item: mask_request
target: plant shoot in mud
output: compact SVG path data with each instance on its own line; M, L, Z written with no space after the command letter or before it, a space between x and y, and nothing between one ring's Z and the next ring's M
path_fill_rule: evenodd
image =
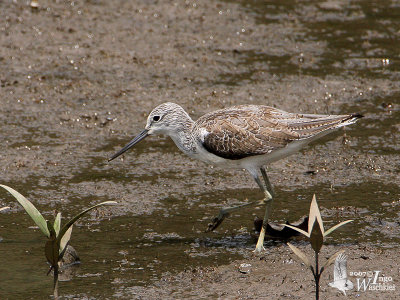
M319 208L318 207L315 194L314 195L311 204L310 208L308 224L308 232L293 226L285 224L284 225L290 228L299 232L304 235L309 239L311 246L314 251L315 255L315 265L313 265L305 253L300 250L300 249L289 243L287 243L290 248L303 262L312 272L314 278L316 290L316 295L315 299L318 300L319 298L319 285L320 277L323 271L330 265L334 262L337 256L344 252L344 250L340 250L334 254L319 268L319 253L323 245L324 238L337 229L342 226L354 220L349 220L339 223L325 232Z
M35 206L21 194L13 189L5 185L0 185L3 188L13 195L18 202L22 205L25 210L42 232L48 239L45 245L45 255L50 267L48 274L53 270L54 275L53 290L54 298L58 300L58 285L59 265L64 256L71 237L72 227L75 222L88 212L100 206L105 205L115 204L118 202L112 201L106 201L93 206L81 212L68 221L65 225L61 227L61 213L57 213L54 223L51 222L45 219Z

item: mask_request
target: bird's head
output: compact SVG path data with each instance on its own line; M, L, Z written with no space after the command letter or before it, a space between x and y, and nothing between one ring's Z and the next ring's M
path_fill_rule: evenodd
M145 129L148 135L155 134L170 134L174 132L179 130L182 126L182 124L186 119L187 114L182 107L174 103L168 102L160 105L153 109L149 115L147 121Z
M147 118L147 122L144 130L133 139L119 151L108 160L110 161L121 155L149 135L159 133L157 134L162 134L173 135L181 130L182 126L183 127L192 121L182 107L174 103L168 102L160 105L153 109Z

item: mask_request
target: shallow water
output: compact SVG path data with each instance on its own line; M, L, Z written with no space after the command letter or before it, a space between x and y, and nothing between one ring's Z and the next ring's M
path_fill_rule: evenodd
M362 124L351 128L348 135L357 138L357 144L348 146L359 155L368 154L393 157L393 177L399 179L398 146L400 112L399 107L400 92L375 93L368 89L369 80L384 78L399 80L398 37L400 30L400 6L387 0L372 4L368 1L345 2L333 1L324 2L272 1L227 1L225 5L240 3L248 16L256 18L258 24L267 25L286 21L289 29L288 45L299 44L298 48L283 47L280 55L268 49L239 50L232 56L239 72L227 73L222 71L218 78L207 83L224 89L262 82L264 74L274 74L277 82L286 76L312 76L324 78L328 76L343 76L342 81L354 77L364 78L366 83L355 100L344 101L338 111L361 111L366 117ZM164 196L152 213L127 213L117 217L99 217L94 212L74 228L71 242L78 252L82 262L77 275L70 281L60 283L60 294L68 298L78 297L105 298L118 297L125 288L135 285L147 285L157 280L167 272L174 273L199 266L212 266L228 263L249 253L254 247L255 239L252 235L254 217L263 215L262 209L251 208L234 213L215 233L204 233L208 223L216 214L226 198L228 203L240 203L245 199L258 199L261 195L255 185L247 188L234 188L212 193L201 193L201 185L192 184L194 190ZM353 223L346 225L328 239L331 244L366 243L380 247L396 247L400 241L400 195L399 180L386 181L374 166L374 162L365 162L371 165L371 173L375 174L360 184L353 184L351 176L345 185L323 183L305 188L276 186L277 197L273 209L273 220L279 223L294 221L307 214L312 195L316 194L321 207L326 228L346 219L354 219ZM127 160L123 167L108 168L104 159L127 141L110 136L102 146L95 146L90 158L64 176L44 179L33 175L21 181L14 180L6 183L28 197L31 193L38 199L37 206L50 218L56 209L68 212L69 217L91 204L111 199L105 194L94 196L72 192L62 201L58 198L50 202L39 198L55 194L50 191L59 190L65 195L72 186L84 183L88 185L118 183L126 186L151 187L162 179L181 180L181 169L166 172L155 168L152 172L140 162L140 156L154 155L159 158L177 151L172 143L162 138L142 142L135 150L136 159ZM42 252L45 240L25 213L14 205L12 212L1 213L0 241L0 296L8 298L45 298L51 294L52 278L44 276L48 269ZM58 145L59 134L39 128L27 128L22 136L11 144L12 148ZM266 249L271 252L278 241L266 241ZM2 192L0 196L2 203L10 203L10 196ZM305 179L320 175L303 174ZM136 165L136 170L130 170L131 163ZM107 209L101 209L103 213L108 214ZM194 169L192 176L197 176Z
M173 273L197 267L214 266L228 263L252 251L256 238L252 233L254 215L262 215L262 210L249 209L236 213L223 223L218 233L203 233L209 221L216 211L213 200L225 197L256 197L260 195L253 189L231 190L211 195L202 195L200 200L188 209L186 204L190 199L167 198L162 204L161 210L150 215L116 217L98 222L95 213L74 228L71 243L79 253L82 262L75 277L70 281L60 283L61 294L67 296L86 295L94 298L116 296L125 288L135 285L146 285L159 279L160 275L166 272ZM385 185L378 182L367 182L361 185L352 185L330 189L328 185L316 186L311 189L298 189L288 192L276 190L278 197L274 204L273 219L278 223L283 223L287 220L294 221L308 213L308 206L313 193L317 193L326 229L343 220L351 219L355 220L327 239L328 244L367 243L381 247L396 247L400 241L399 218L398 210L400 194L398 186L393 183ZM10 214L1 214L3 225L1 229L3 239L0 250L0 263L6 272L1 272L0 279L3 283L2 293L11 297L25 297L39 298L46 294L51 294L51 276L45 277L47 269L43 252L45 239L23 212ZM268 240L266 244L267 251L272 251L279 240ZM81 207L84 200L89 202L94 199L79 199ZM62 208L76 211L77 206Z

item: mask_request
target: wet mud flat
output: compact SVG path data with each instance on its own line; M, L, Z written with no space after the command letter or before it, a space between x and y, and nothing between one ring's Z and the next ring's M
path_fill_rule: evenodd
M235 263L223 266L242 257L248 258L255 241L251 238L253 217L262 215L262 210L247 210L236 213L214 233L205 234L204 229L220 208L261 196L248 173L211 167L182 155L168 138L162 137L148 138L119 160L107 164L107 158L141 130L151 109L162 102L173 101L183 106L194 119L209 111L237 104L263 104L294 112L334 114L360 112L366 117L346 130L331 134L299 153L269 167L269 176L277 191L272 220L276 222L293 221L306 214L312 195L316 193L325 219L333 223L350 218L356 219L353 226L334 235L337 247L346 246L356 260L359 244L374 252L376 246L387 254L381 257L383 266L398 265L398 256L393 254L400 240L398 204L400 200L399 111L399 23L400 7L394 3L371 4L367 1L288 2L234 1L39 1L40 7L34 10L24 1L1 1L0 6L0 100L1 182L13 187L25 195L50 217L56 210L67 211L70 215L92 204L108 200L119 201L119 205L90 216L87 220L95 223L92 227L83 222L74 243L85 265L83 274L64 284L66 294L102 298L139 293L142 298L151 297L159 284L172 295L183 287L183 277L192 278L195 285L198 276L179 272L199 266L215 268L210 277L227 272L234 278L238 275ZM11 289L13 285L34 287L36 297L46 297L51 284L43 285L41 249L23 212L4 194L0 194L0 206L12 206L2 217L1 263L17 269L1 280L8 283L1 296L26 298L27 294ZM35 259L26 261L22 269L38 268L30 283L24 281L16 266L26 255L17 242L26 236L13 231L14 239L7 238L7 230L15 230L11 223L26 228L29 237L23 245ZM266 266L272 268L270 257L277 261L281 252L290 257L287 247L279 243L274 246L268 245L268 254L264 260L250 259L261 270ZM289 271L281 267L281 276L296 276L299 265L294 263ZM172 280L158 281L166 271L181 275L164 277ZM243 286L253 279L254 272L244 276ZM220 287L227 285L230 279L221 275ZM14 260L5 261L11 253L19 253ZM300 290L311 291L309 280ZM264 286L271 287L267 275ZM104 244L101 251L93 245Z
M219 299L315 299L315 286L312 275L309 269L299 262L285 245L276 245L271 249L267 249L264 255L257 257L252 255L247 258L224 266L188 269L177 275L165 275L152 288L134 287L119 291L119 295L135 295L137 299L146 298L181 299L208 299L212 298ZM333 266L326 269L323 273L320 283L320 299L382 299L382 294L389 299L398 299L400 293L398 289L400 272L397 265L392 264L388 257L394 258L397 254L397 249L380 249L363 246L346 244L324 247L321 253L323 262L340 248L345 249L347 257L347 272L348 278L353 284L353 289L346 291L346 296L340 291L328 284L334 281ZM300 244L298 246L312 258L309 247ZM378 277L375 284L374 277Z

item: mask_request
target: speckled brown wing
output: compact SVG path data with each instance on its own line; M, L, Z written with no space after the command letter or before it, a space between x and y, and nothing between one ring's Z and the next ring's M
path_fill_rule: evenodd
M289 129L284 121L285 117L280 113L286 113L279 110L265 106L257 106L250 105L246 106L238 106L227 109L219 110L205 115L199 119L196 123L197 128L207 131L202 142L203 146L210 152L218 156L228 159L236 160L250 156L266 154L270 152L284 147L292 141L299 138L299 134Z

